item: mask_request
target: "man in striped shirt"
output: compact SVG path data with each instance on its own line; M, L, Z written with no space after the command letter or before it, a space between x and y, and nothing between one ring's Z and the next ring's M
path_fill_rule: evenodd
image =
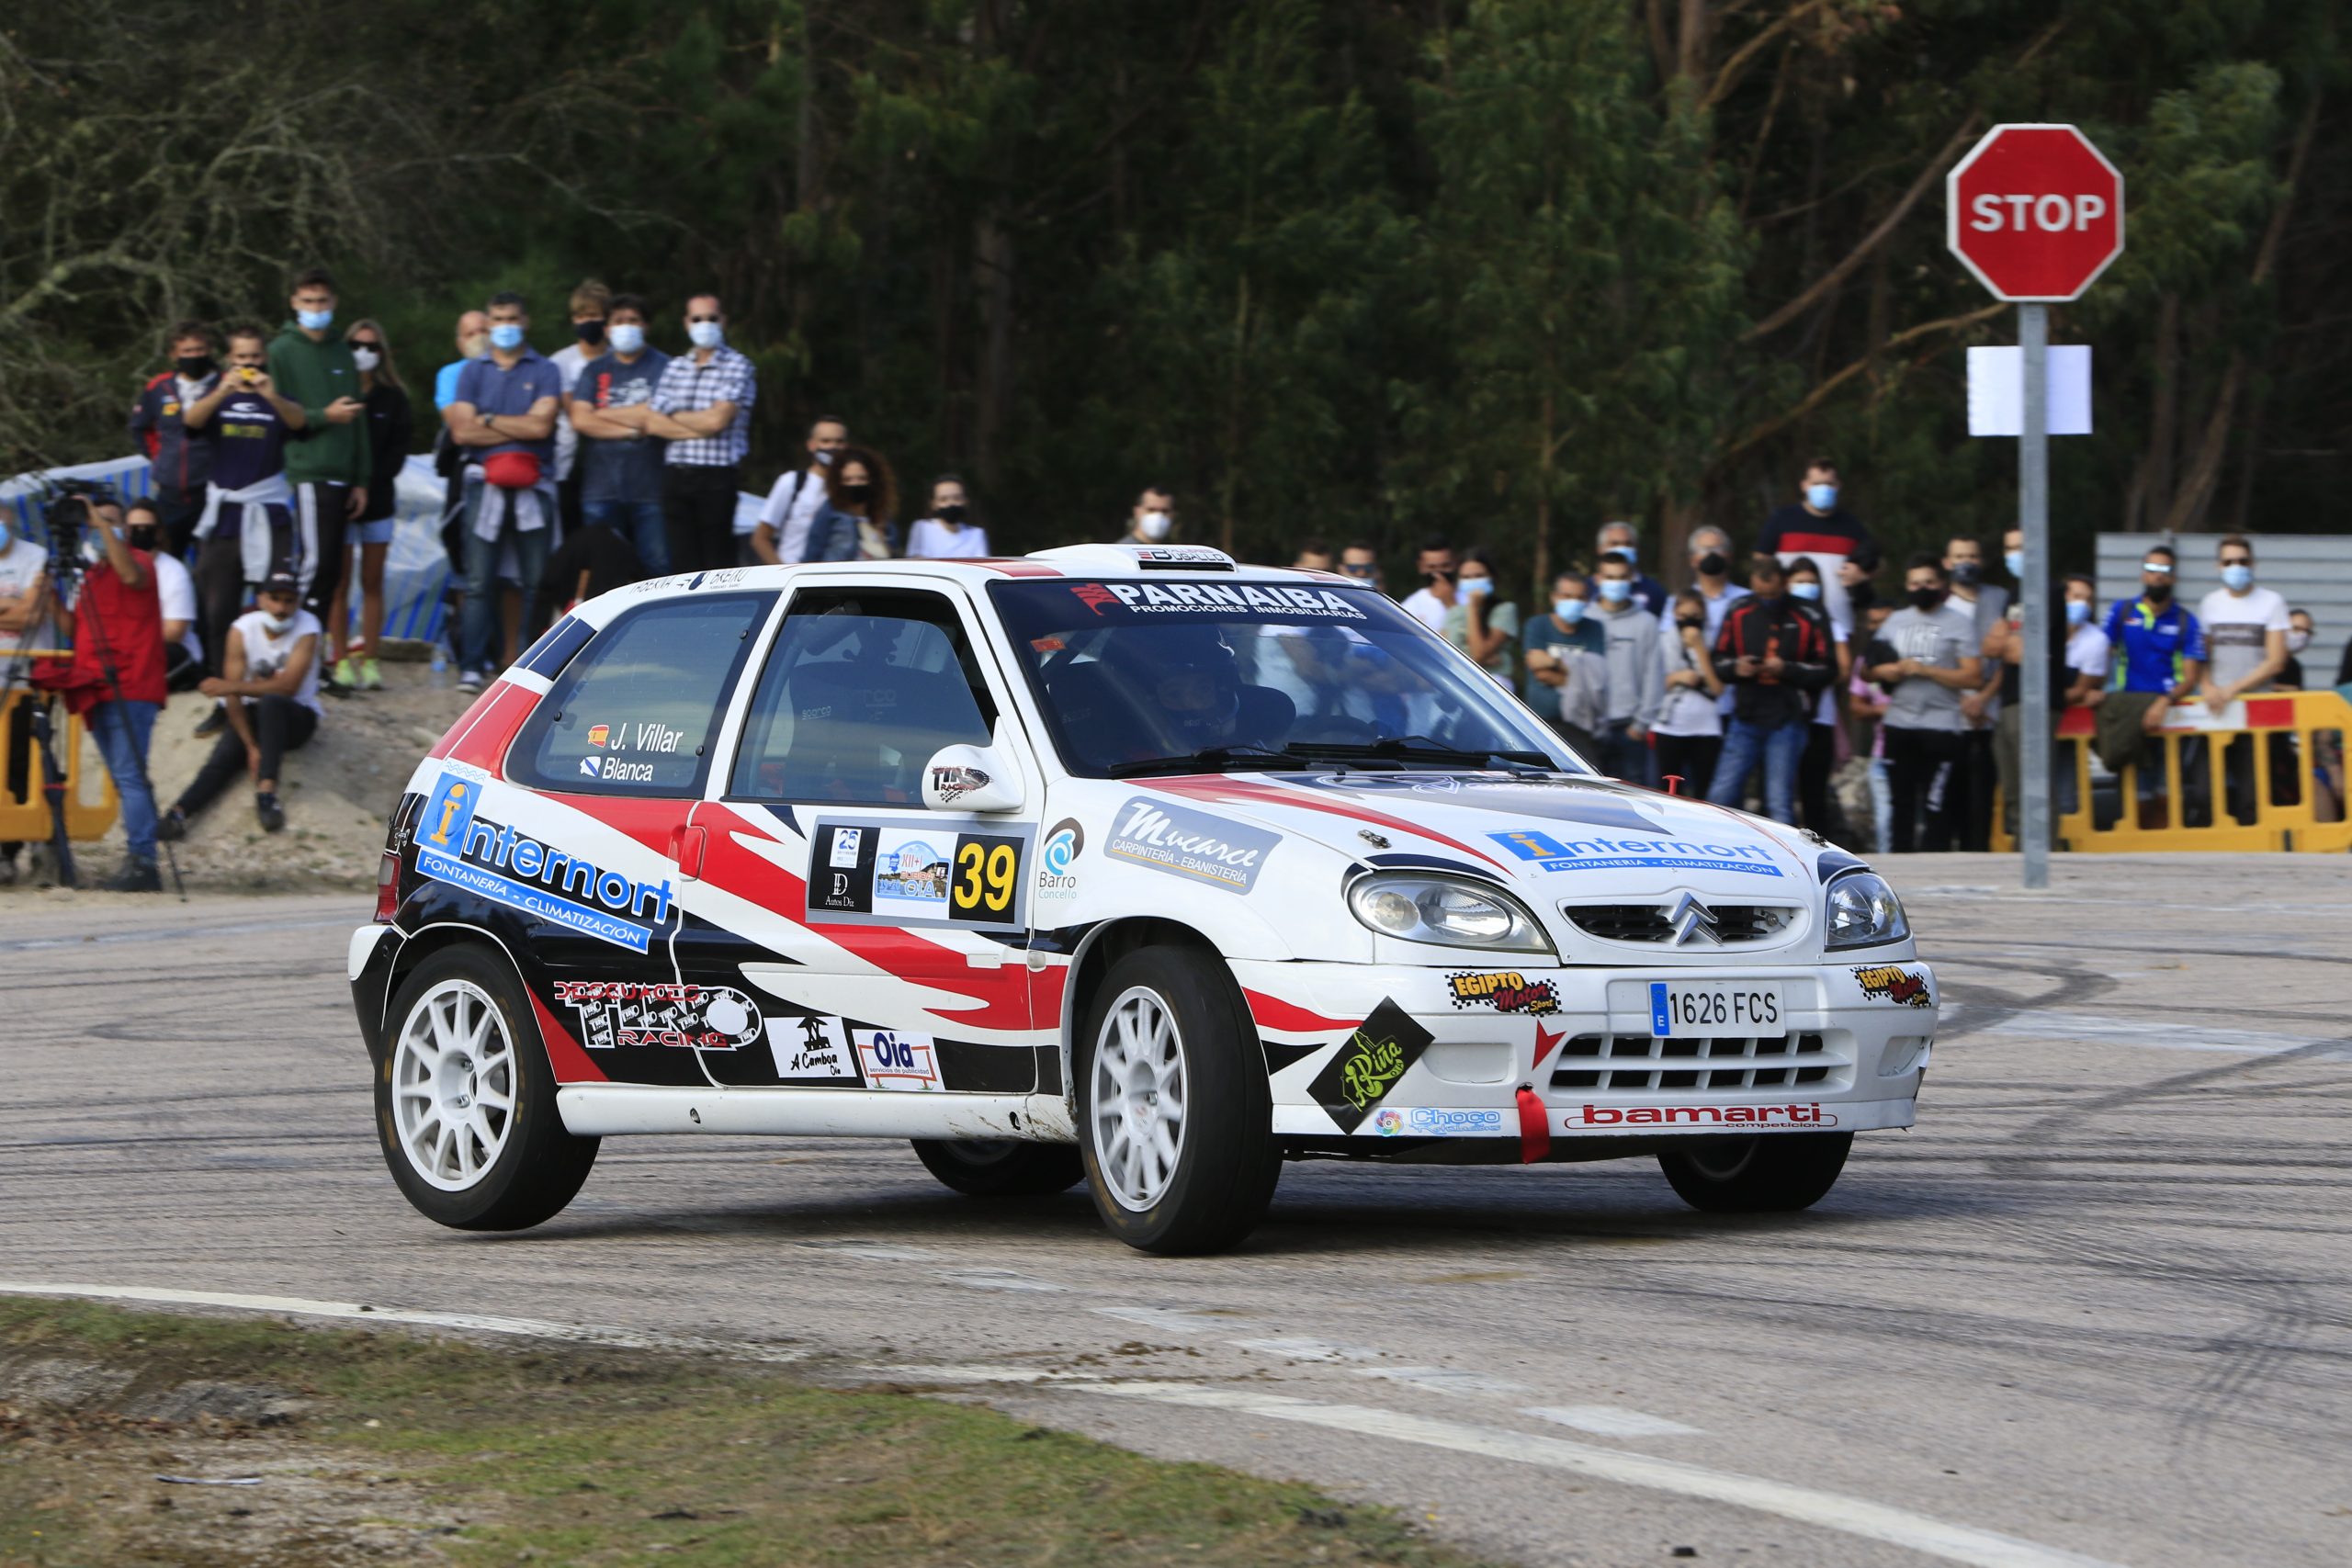
M733 522L756 387L755 370L748 357L725 344L725 316L719 298L706 291L688 299L684 320L693 349L668 361L650 403L605 412L609 420L666 441L663 504L670 571L682 574L737 565Z
M1799 502L1777 508L1770 514L1755 545L1755 554L1772 557L1786 568L1801 558L1810 558L1820 570L1823 590L1822 606L1834 623L1853 626L1855 622L1840 567L1849 559L1866 570L1875 570L1879 560L1878 547L1866 528L1841 505L1842 486L1835 461L1819 456L1808 463L1803 476Z

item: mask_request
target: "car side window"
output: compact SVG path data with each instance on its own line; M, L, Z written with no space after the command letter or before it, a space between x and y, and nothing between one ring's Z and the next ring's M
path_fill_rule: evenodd
M644 796L699 795L705 786L715 733L775 595L763 592L683 596L660 600L628 610L596 635L568 664L522 729L510 754L510 771L518 781L554 792Z
M922 771L936 750L953 744L986 745L992 736L997 711L955 608L943 595L920 590L840 590L804 592L795 599L758 682L728 792L734 798L920 806Z

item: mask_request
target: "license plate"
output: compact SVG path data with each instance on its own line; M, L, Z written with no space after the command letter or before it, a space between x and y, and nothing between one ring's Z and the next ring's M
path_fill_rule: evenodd
M1781 987L1776 984L1736 981L1702 982L1657 982L1649 984L1653 1037L1746 1037L1783 1033L1785 1012Z

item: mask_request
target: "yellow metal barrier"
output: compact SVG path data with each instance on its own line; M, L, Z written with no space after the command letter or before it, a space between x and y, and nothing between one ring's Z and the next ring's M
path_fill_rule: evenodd
M42 790L42 770L37 743L20 725L19 710L49 699L49 694L18 687L0 696L0 841L48 842L52 831L48 803ZM113 785L94 746L85 744L84 724L59 702L52 705L53 735L65 773L65 818L70 840L93 840L101 838L116 820L119 807ZM21 779L24 788L20 795L13 786Z
M2163 775L2143 797L2139 763L2096 781L2091 770L2092 710L2069 709L2057 729L2061 796L2072 800L2055 819L2057 848L2079 852L2275 851L2344 852L2352 847L2352 822L2346 818L2346 739L2352 731L2352 704L2335 690L2255 695L2231 703L2216 714L2199 703L2173 707L2142 754L2161 761ZM1996 807L1992 848L2007 852L2016 844L2002 826L2006 807ZM2064 774L2072 773L2073 790L2064 789Z

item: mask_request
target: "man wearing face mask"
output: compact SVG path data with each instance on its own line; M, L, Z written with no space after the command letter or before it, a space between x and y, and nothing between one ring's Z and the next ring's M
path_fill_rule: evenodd
M2274 590L2255 584L2255 556L2249 540L2233 534L2222 540L2216 550L2222 586L2206 594L2199 608L2210 656L2200 693L2206 707L2217 716L2242 695L2268 689L2288 662L2290 617L2284 598ZM2225 776L2240 820L2256 820L2253 737L2240 734L2225 743Z
M1663 702L1664 667L1658 649L1658 618L1637 603L1632 565L1622 553L1602 558L1595 574L1607 668L1608 689L1602 721L1598 731L1599 754L1593 761L1607 774L1629 783L1655 788L1657 769L1648 737Z
M2000 667L1998 652L2002 624L2010 604L2007 589L1988 580L1980 543L1972 537L1955 536L1948 540L1943 563L1948 587L1947 606L1970 615L1974 626L1981 676L1979 688L1962 694L1962 756L1952 776L1953 797L1950 808L1958 849L1972 853L1989 850L1992 800L1998 775L1992 734L2000 711ZM2022 534L2012 530L2021 552Z
M807 465L779 476L767 498L752 537L752 554L764 564L796 564L807 559L810 525L827 502L826 472L851 439L845 422L835 416L821 415L810 424L806 439Z
M542 578L560 517L552 476L553 435L561 388L556 367L526 343L527 307L522 295L505 290L490 299L492 350L489 359L470 362L461 374L457 399L442 413L452 442L464 452L462 518L465 591L461 634L459 690L476 691L493 676L493 641L498 632L498 578L502 549L512 541L521 583L534 590ZM527 605L522 624L532 624Z
M1657 619L1662 617L1668 597L1664 586L1638 568L1638 530L1631 522L1614 521L1604 524L1596 535L1596 559L1604 562L1611 558L1623 559L1629 567L1632 602Z
M436 410L446 410L456 399L458 378L469 363L487 356L490 351L490 324L486 311L469 309L457 319L454 338L458 357L440 367L435 376L435 397Z
M256 817L265 831L281 831L286 821L278 789L285 753L301 747L314 735L322 714L319 694L320 622L300 605L299 580L282 571L263 581L254 606L231 627L224 675L203 682L202 694L223 699L231 720L208 759L159 824L159 837L175 841L185 837L188 820L216 799L242 774L254 783Z
M146 765L153 726L167 696L162 615L152 556L130 545L120 502L110 494L90 497L82 544L83 578L73 606L60 615L61 630L74 649L68 674L57 684L70 711L82 716L116 786L127 843L127 860L117 875L101 886L113 891L151 892L162 890L156 864L157 817Z
M2200 687L2206 654L2203 629L2197 616L2174 601L2177 558L2171 547L2158 545L2143 553L2141 595L2112 604L2102 628L2111 647L2113 661L2109 691L2098 705L2095 749L2103 765L2115 772L2140 763L2139 775L2143 821L2158 816L2149 806L2162 792L2161 754L2147 741L2161 731L2170 705L2192 700Z
M1693 577L1693 588L1701 596L1705 606L1704 633L1710 646L1721 626L1724 616L1737 600L1747 597L1750 590L1733 581L1732 544L1728 533L1716 525L1705 525L1692 530L1688 540L1689 557Z
M574 339L548 357L561 377L562 393L559 407L555 453L555 474L560 515L565 532L576 532L583 524L582 478L578 469L580 437L570 416L570 406L582 372L589 362L604 353L612 293L601 280L584 279L573 291L568 303Z
M130 433L150 457L154 498L162 510L166 540L174 555L184 555L203 506L211 457L210 444L187 428L184 411L217 384L219 345L212 330L202 322L184 321L171 330L167 344L172 367L148 381L131 412Z
M1591 612L1592 588L1585 571L1574 567L1559 574L1553 584L1548 612L1536 615L1521 635L1526 670L1522 699L1582 756L1594 761L1600 752L1596 733L1604 720L1610 683L1605 635L1600 615Z
M286 465L300 551L295 570L305 585L305 607L322 619L340 592L349 565L345 525L365 511L373 466L359 373L348 343L331 331L337 301L333 277L322 269L314 267L296 276L289 299L294 316L270 343L267 366L280 394L304 409L306 437L287 448Z
M727 344L726 318L719 297L705 291L686 300L685 324L692 349L667 363L651 403L613 412L612 417L669 443L664 454L664 504L669 570L674 574L722 569L738 564L735 524L741 466L747 454L751 412L756 398L756 374L750 358Z
M1748 774L1762 765L1766 813L1781 823L1795 823L1795 784L1816 693L1834 677L1833 657L1816 617L1796 612L1787 595L1785 571L1772 556L1758 556L1749 569L1751 593L1726 615L1712 653L1717 676L1733 686L1734 707L1706 798L1735 807L1744 803Z
M647 344L648 307L639 296L623 293L610 299L606 321L606 352L588 362L571 389L570 422L581 444L577 456L582 520L589 527L605 526L630 544L645 573L658 578L669 572L665 516L662 505L663 443L608 415L613 410L639 407L652 400L670 356Z
M1945 571L1936 557L1924 553L1913 557L1905 574L1909 605L1888 617L1873 642L1869 677L1890 689L1890 703L1882 727L1893 798L1892 849L1896 852L1949 851L1954 843L1955 774L1963 762L1962 694L1981 684L1981 640L1969 613L1947 603Z
M1148 487L1141 492L1132 509L1126 530L1118 542L1139 545L1157 545L1172 541L1175 534L1175 503L1171 493L1159 487Z
M291 436L306 427L307 411L279 392L266 368L266 343L259 328L240 326L226 333L229 366L212 389L183 412L189 429L202 432L214 447L204 510L196 526L199 634L210 673L219 674L229 627L244 604L248 588L277 570L293 571L297 547L290 487L285 475L285 450ZM216 709L198 725L198 736L216 734L227 721Z
M2273 685L2280 691L2297 691L2307 689L2307 678L2301 656L2310 647L2315 633L2315 620L2307 610L2296 608L2290 611L2290 625L2286 641L2289 657Z
M1842 504L1842 485L1836 463L1825 456L1810 459L1802 472L1799 501L1774 510L1765 522L1755 547L1757 554L1774 557L1785 568L1800 557L1811 557L1824 574L1824 608L1833 620L1853 626L1854 616L1840 566L1850 558L1875 566L1878 549L1869 532Z

